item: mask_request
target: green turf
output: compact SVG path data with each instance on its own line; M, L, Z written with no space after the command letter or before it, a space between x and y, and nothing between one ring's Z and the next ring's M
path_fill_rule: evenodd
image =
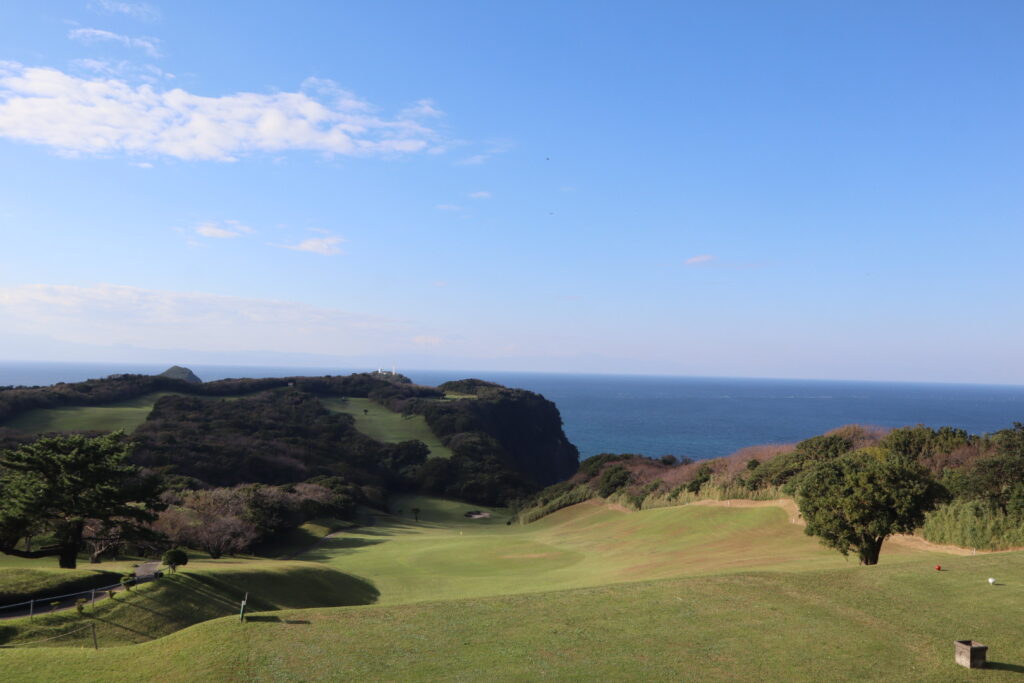
M32 410L17 416L6 422L3 426L33 434L61 431L112 431L120 429L131 431L143 423L160 397L167 395L172 392L156 392L129 400L101 406L80 406L40 409Z
M258 616L265 612L286 608L366 604L376 600L377 591L368 583L321 565L300 562L237 560L204 561L200 560L156 581L139 586L114 598L102 600L87 608L85 616L80 616L72 610L0 622L0 642L15 647L37 640L62 635L84 624L96 624L99 639L107 646L146 642L202 621L238 613L241 599L248 593L248 608ZM57 644L71 646L91 643L92 633L80 632L60 639Z
M94 650L70 648L5 650L5 671L16 680L131 681L157 679L167 681L212 680L299 681L321 680L494 681L553 680L582 681L736 681L911 680L918 681L1013 680L1024 671L1024 641L1018 635L1024 604L1024 582L988 586L986 576L1024 576L1024 555L1009 554L947 559L947 571L937 572L923 562L803 572L748 572L606 586L570 591L403 605L279 612L270 620L240 624L234 617L208 622L139 647ZM972 638L988 644L993 669L968 672L953 663L953 639Z
M903 680L956 681L978 676L953 664L953 639L984 641L997 667L982 673L986 680L1007 680L1024 672L1024 639L1018 638L1024 596L1024 553L960 557L885 545L880 566L860 567L805 536L782 509L687 506L630 513L591 501L564 509L530 526L506 525L508 513L451 501L409 496L393 500L392 515L377 514L373 525L340 534L300 557L365 579L381 594L376 605L266 613L243 625L234 616L203 623L131 648L90 649L24 645L4 651L5 666L14 679L139 680L204 680L617 681ZM219 587L210 594L191 587L170 595L157 611L172 610L189 590L212 603L182 607L215 616L217 594L237 599L243 587L239 572L251 572L257 595L285 595L296 601L304 591L323 592L313 580L291 581L269 576L273 561L198 561L188 566ZM101 636L101 646L146 640L165 630L156 617L131 617L126 605L118 617L141 634L119 634L113 625ZM470 509L492 512L490 519L468 519L463 514ZM412 520L412 507L420 508L420 522ZM280 599L274 607L300 607Z
M262 557L275 558L288 558L298 554L321 541L325 537L336 531L356 526L351 522L334 519L316 519L304 523L297 528L293 529L272 543L263 545L257 548L253 553Z
M375 525L336 535L299 559L318 561L372 580L381 592L382 604L567 589L649 579L752 570L789 571L856 566L856 562L825 548L788 521L787 513L777 507L733 508L706 506L685 506L634 512L621 511L592 501L566 508L534 524L505 526L509 513L496 509L489 520L470 520L462 516L465 511L486 508L422 497L397 498L391 505L393 516L379 515ZM883 547L883 563L914 561L928 555L892 546ZM420 523L414 522L411 507L421 507Z
M443 445L430 429L422 415L405 416L392 411L371 400L363 398L328 398L320 400L329 410L346 413L354 416L357 430L376 440L387 443L397 443L409 440L420 440L429 447L431 457L451 458L451 451Z
M0 568L0 606L33 598L40 598L59 595L104 585L117 584L123 573L92 569L83 569L71 570L55 568Z

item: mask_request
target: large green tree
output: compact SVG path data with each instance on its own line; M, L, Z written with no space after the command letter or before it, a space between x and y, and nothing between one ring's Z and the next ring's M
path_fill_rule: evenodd
M920 465L881 449L873 448L854 452L818 464L804 474L797 491L798 503L806 524L806 534L819 537L823 544L839 550L844 556L856 551L862 565L877 564L883 541L891 534L911 532L923 523L925 513L933 508L943 495L943 490Z
M61 568L75 568L87 522L97 520L106 528L121 533L134 530L152 519L158 488L155 481L139 476L139 469L126 462L132 448L120 432L92 438L79 435L47 437L0 454L0 553L31 558L57 556ZM54 544L35 550L19 547L20 541L41 528L52 535Z

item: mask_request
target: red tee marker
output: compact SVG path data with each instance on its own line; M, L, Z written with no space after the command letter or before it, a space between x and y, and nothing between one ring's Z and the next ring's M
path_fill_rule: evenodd
M935 568L937 571L941 571L941 565L936 565Z

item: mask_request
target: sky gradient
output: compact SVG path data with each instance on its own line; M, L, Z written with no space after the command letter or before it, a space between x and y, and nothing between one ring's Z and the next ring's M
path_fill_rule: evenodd
M0 359L309 365L969 382L1024 384L1021 254L1024 250L1024 5L1018 2L516 2L37 2L9 0L0 11Z

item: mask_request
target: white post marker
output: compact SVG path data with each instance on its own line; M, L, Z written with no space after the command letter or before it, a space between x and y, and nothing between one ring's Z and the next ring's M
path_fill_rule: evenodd
M245 622L245 614L248 596L248 592L246 592L244 598L241 602L240 615L240 622Z

